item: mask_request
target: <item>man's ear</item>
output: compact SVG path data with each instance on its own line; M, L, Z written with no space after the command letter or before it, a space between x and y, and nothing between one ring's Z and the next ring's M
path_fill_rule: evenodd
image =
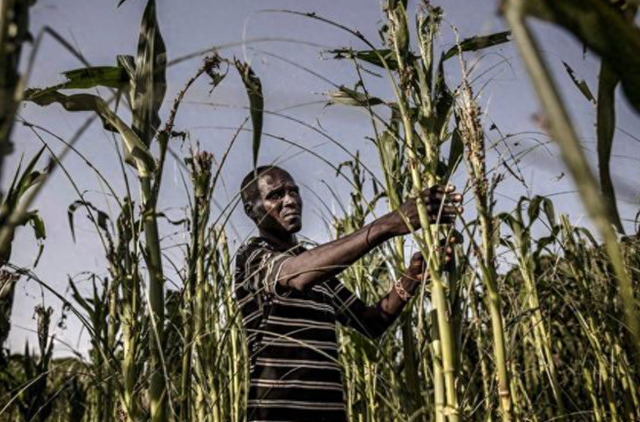
M253 202L249 202L244 204L244 210L247 216L253 220L255 220L255 213L254 206Z
M263 219L262 202L259 198L255 200L250 202L244 205L245 212L257 225L259 220Z

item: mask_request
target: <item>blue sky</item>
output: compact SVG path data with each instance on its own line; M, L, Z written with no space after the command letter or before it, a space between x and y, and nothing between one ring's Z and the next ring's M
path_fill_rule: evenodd
M365 48L350 34L310 19L278 12L282 9L316 13L359 31L379 45L377 32L382 20L381 4L372 1L244 0L225 1L199 0L157 1L160 24L170 60L216 46L224 57L248 60L262 81L266 108L264 132L307 147L336 166L358 150L364 163L376 174L378 167L376 151L366 137L373 135L369 120L361 110L321 104L333 85L353 86L357 79L352 63L332 60L322 51L340 47ZM494 122L504 134L518 134L489 153L494 162L500 154L530 152L518 163L527 186L509 178L498 189L498 210L510 210L521 195L553 195L558 210L568 212L575 222L587 223L573 184L563 168L556 149L536 125L534 116L540 111L513 44L466 56L475 67L476 84L488 127ZM92 65L113 65L117 54L135 54L144 0L129 0L117 10L115 0L41 0L32 8L32 33L48 25L70 41ZM72 242L67 219L67 208L78 197L65 173L57 170L34 205L45 219L48 235L43 256L35 272L52 287L68 297L67 278L89 270L106 276L102 247L91 225L81 211L75 216L77 241ZM246 116L247 96L236 74L231 70L225 81L211 94L204 78L190 90L177 118L176 130L188 130L190 141L182 146L177 140L172 147L183 157L190 142L220 157ZM303 235L321 243L331 237L325 222L330 217L319 201L340 210L327 185L345 202L349 200L349 187L326 163L290 144L265 136L260 156L261 164L278 162L292 173L301 185L305 203ZM564 60L595 89L599 64L596 56L586 54L570 36L550 26L537 23L533 25L584 143L585 152L595 165L594 107L574 88L562 65ZM627 134L639 134L638 118L632 114L624 99L618 101L618 122L612 166L623 218L633 220L638 207L639 140ZM432 2L445 8L441 46L448 49L454 41L454 25L462 38L505 30L495 1L442 0ZM55 309L54 319L60 316L61 305L32 281L22 280L16 292L9 344L12 350L23 350L25 339L35 346L33 306L43 300ZM76 145L119 193L125 192L113 138L96 123ZM83 66L70 53L46 36L37 55L29 86L48 86L62 81L61 72ZM216 203L223 206L233 199L241 180L251 167L251 133L242 131L222 172L224 182L215 193ZM21 117L68 140L89 115L67 113L55 105L44 109L27 103L21 110ZM94 204L115 217L115 205L104 196L105 186L79 157L71 155L62 163L77 185ZM182 218L187 200L178 163L169 161L159 208L175 218ZM166 115L176 93L201 64L201 58L193 58L168 69L168 90L162 115ZM70 317L66 329L56 329L58 354L86 350L87 342L79 323ZM42 143L33 133L18 125L13 135L17 151L6 161L6 172L13 171L21 154L30 157ZM37 249L31 233L25 229L19 231L12 256L15 264L31 266ZM230 229L233 248L252 231L252 223L238 210L232 214ZM389 81L368 76L368 87L375 95L391 100ZM447 69L448 84L456 86L460 62L451 59ZM165 227L165 247L185 241L184 234L175 235L170 227ZM62 149L58 140L42 135L54 152ZM166 253L178 261L182 254L175 247ZM455 177L459 187L464 184L464 170ZM80 287L88 292L90 285L86 281ZM490 132L490 140L497 141L496 132ZM324 132L334 140L330 141L317 132ZM332 82L310 74L309 69ZM294 122L290 117L304 122L307 126Z

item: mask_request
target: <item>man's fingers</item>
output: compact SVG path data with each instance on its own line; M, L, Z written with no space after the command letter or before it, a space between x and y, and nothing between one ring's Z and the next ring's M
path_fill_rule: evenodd
M441 257L442 260L444 264L449 264L453 259L454 255L454 251L452 247L450 246L445 246L443 245L447 242L444 240L440 243L444 246L440 247L438 247L438 252L442 255L443 251L445 255Z
M410 265L407 274L415 279L420 280L424 278L426 267L426 263L421 253L422 252L415 252L412 256ZM440 255L444 264L449 264L453 259L455 253L454 248L450 245L457 243L457 239L453 237L449 239L442 239L439 245L435 247L438 255Z
M463 234L456 230L453 230L450 235L450 243L455 244L460 244L464 243L464 239Z
M440 213L444 216L448 215L453 216L460 214L464 211L464 208L460 206L450 205L446 205L441 207L436 204L430 204L428 208L431 214L436 214Z
M413 279L418 281L422 280L422 277L426 267L423 256L420 252L415 252L412 256L410 264L405 275Z
M436 185L429 188L424 189L422 192L423 195L428 195L436 193L447 193L449 194L455 192L456 188L454 185L448 185L445 186L441 185Z
M455 215L460 214L464 211L464 208L461 206L456 206L451 205L443 207L443 213Z
M444 215L440 216L432 216L431 221L432 224L436 224L446 226L450 226L454 224L456 219L456 215Z
M427 203L428 203L430 210L438 210L441 208L452 207L450 206L458 207L462 203L463 199L462 195L458 194L444 196L440 194L436 194L429 199Z
M434 191L429 191L429 197L431 200L442 201L444 198L448 202L461 202L463 198L463 195L459 193L455 193L445 192L441 190Z
M461 194L456 193L456 194L450 195L449 194L447 198L452 202L461 203L463 200L463 195Z
M450 246L443 246L445 245L446 241L444 239L441 243L442 246L440 246L436 247L436 248L438 252L442 252L444 247L444 253L448 255L452 255L454 251L452 247Z

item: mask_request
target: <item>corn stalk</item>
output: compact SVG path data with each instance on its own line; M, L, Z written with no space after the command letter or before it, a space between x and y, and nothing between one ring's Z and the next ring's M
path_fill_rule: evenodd
M144 230L145 240L144 256L146 260L149 279L148 301L152 331L149 337L150 363L149 393L151 417L153 422L161 422L166 420L167 391L163 366L164 328L164 282L160 242L158 231L156 206L161 175L156 173L157 167L154 159L149 150L149 146L156 133L159 123L158 110L162 102L166 88L165 78L166 52L157 24L154 0L149 0L142 21L137 62L128 56L118 56L118 66L83 69L67 73L68 82L54 87L29 91L25 94L28 99L42 106L59 102L67 111L92 111L100 117L107 128L118 133L121 137L126 155L125 160L137 170L139 182L142 208L141 226ZM133 121L130 127L117 116L102 98L91 94L66 95L59 92L60 89L77 88L90 88L97 85L128 88L128 99L132 109ZM131 363L125 364L126 379L132 375ZM125 396L125 408L131 407L130 390ZM133 379L126 383L132 388ZM156 186L152 185L155 177ZM131 328L124 327L125 332Z
M2 170L4 157L12 151L13 145L10 139L14 122L14 118L22 97L23 81L19 72L19 67L23 44L28 40L29 32L29 8L35 4L35 0L3 0L0 6L0 170Z
M500 408L503 421L509 421L513 418L507 361L507 351L504 326L498 281L498 274L495 261L495 251L496 247L494 243L496 230L492 213L493 191L498 180L494 179L491 187L487 178L485 151L485 136L480 120L480 110L474 99L472 91L468 82L466 66L462 60L463 75L462 92L456 112L461 137L466 147L466 162L476 202L478 217L482 232L482 254L479 258L479 263L488 295L487 299L491 317L495 364L497 369L498 381L498 393L500 400Z

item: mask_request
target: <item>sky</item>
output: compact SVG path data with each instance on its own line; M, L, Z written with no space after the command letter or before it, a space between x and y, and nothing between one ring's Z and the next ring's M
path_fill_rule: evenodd
M248 61L262 82L266 110L259 164L279 163L298 180L305 203L302 235L320 243L330 239L328 208L339 213L339 202L349 202L349 186L326 162L337 165L357 153L373 174L380 174L376 149L366 138L373 135L370 120L361 110L338 106L325 107L326 94L340 85L353 87L358 77L350 61L334 61L325 51L339 47L366 48L361 42L346 32L311 19L281 12L285 10L312 12L356 30L379 46L378 30L383 20L380 2L363 0L331 1L290 0L187 0L179 1L157 0L158 17L170 61L215 47L223 57ZM515 134L489 151L490 161L502 155L523 155L518 165L525 183L508 177L497 190L497 211L510 210L521 195L551 195L558 211L569 213L574 223L589 225L571 179L563 167L557 150L535 121L540 109L513 43L483 52L464 56L473 67L474 87L479 94L486 126L496 125L503 134ZM67 213L68 206L78 199L77 188L93 204L115 218L117 210L106 194L105 179L120 196L126 192L114 139L95 122L76 145L78 151L100 171L102 181L79 155L69 154L42 191L34 206L45 220L47 233L44 251L34 272L50 287L69 298L68 277L83 281L86 271L106 275L104 252L93 227L81 210L75 214L76 242L71 237ZM135 55L141 17L146 1L128 0L118 9L116 0L39 0L32 10L32 33L49 26L62 35L93 65L113 65L117 54ZM176 119L176 129L189 132L185 144L174 141L171 148L181 157L188 155L189 145L197 145L220 158L248 114L246 93L236 73L231 69L223 83L212 92L206 80L199 80L188 93ZM563 66L564 61L596 91L599 62L569 35L548 24L534 23L534 28L579 133L587 155L596 170L594 122L596 110L573 85ZM640 123L618 92L618 119L612 168L621 214L628 232L635 231L633 220L638 210ZM433 0L446 11L439 43L443 50L454 45L454 26L462 38L505 30L505 24L497 12L497 1ZM34 282L22 279L16 290L8 348L22 352L26 340L35 347L33 307L42 302L54 308L54 321L61 317L61 303ZM41 87L63 82L62 71L83 67L80 61L50 37L45 37L37 53L28 86ZM233 200L243 177L251 168L251 132L243 130L238 137L222 170L222 183L215 192L215 205L222 207ZM20 118L43 127L68 141L89 115L85 113L69 114L56 105L44 109L27 103L20 110ZM181 164L173 159L167 162L159 208L173 219L183 218L188 200ZM12 135L17 149L5 162L4 190L21 157L30 158L45 142L56 154L63 149L60 141L41 132L40 137L19 124ZM79 322L70 316L62 328L55 328L57 354L85 353L89 343ZM168 90L160 116L165 118L177 92L201 65L202 55L171 66L167 72ZM32 267L38 248L30 229L19 229L11 259L17 265ZM236 208L229 224L232 251L253 231L253 223ZM365 76L371 94L391 100L392 93L387 79ZM162 227L166 247L185 241L185 235L166 225ZM450 60L446 69L447 82L454 87L459 80L459 60ZM453 181L459 186L465 185L464 171L459 171ZM179 261L182 252L170 247L166 253ZM90 282L79 281L80 290L90 292ZM496 131L490 131L489 141L499 141ZM127 170L130 179L135 180L133 171Z

